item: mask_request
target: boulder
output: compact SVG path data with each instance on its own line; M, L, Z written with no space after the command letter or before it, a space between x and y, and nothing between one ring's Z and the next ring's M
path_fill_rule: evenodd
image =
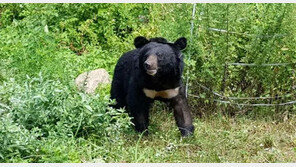
M94 93L96 89L99 85L100 84L107 84L111 82L111 81L110 77L108 73L105 69L97 69L92 71L86 72L85 72L81 74L75 79L75 83L79 90L82 90L86 92L87 93Z

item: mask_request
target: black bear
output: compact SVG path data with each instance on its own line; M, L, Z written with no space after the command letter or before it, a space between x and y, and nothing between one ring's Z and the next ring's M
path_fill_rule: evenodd
M187 42L185 37L180 38L173 43L169 42L164 38L159 37L148 40L144 37L140 36L135 38L134 43L136 49L123 54L118 61L114 71L114 75L111 90L111 98L116 100L115 108L121 108L125 107L132 118L136 131L141 132L147 130L149 122L149 109L154 100L159 100L168 102L173 107L175 120L182 136L187 136L193 134L194 130L191 116L185 95L185 90L181 79L184 66L183 57L181 50L185 49Z

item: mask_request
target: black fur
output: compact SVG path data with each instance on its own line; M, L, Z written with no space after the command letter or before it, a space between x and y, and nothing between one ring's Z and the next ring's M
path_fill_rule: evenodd
M177 125L179 128L182 135L185 136L193 134L194 130L192 123L191 115L188 107L184 89L181 78L184 66L183 57L180 50L184 49L187 45L186 38L180 38L174 43L170 43L165 38L157 37L149 40L141 36L134 39L134 44L136 49L126 53L119 59L115 68L111 91L111 99L115 99L117 103L114 107L117 108L121 108L125 107L129 113L133 118L132 120L135 125L135 129L140 132L146 131L149 124L149 109L154 100L145 96L143 88L159 91L180 87L180 92L176 97L169 99L156 98L157 100L168 101L174 109L174 113ZM143 65L149 55L157 55L158 63L158 70L155 76L152 76L147 74Z

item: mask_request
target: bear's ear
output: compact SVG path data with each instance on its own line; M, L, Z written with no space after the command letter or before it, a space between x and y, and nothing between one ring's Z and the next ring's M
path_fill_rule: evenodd
M134 39L134 44L136 48L139 48L143 46L148 43L150 42L146 39L146 38L142 36L139 36Z
M187 44L187 39L184 37L180 37L182 38L177 39L174 44L178 49L182 50L186 48Z

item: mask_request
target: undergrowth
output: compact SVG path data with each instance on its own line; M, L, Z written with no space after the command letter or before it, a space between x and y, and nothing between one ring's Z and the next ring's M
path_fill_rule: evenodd
M216 105L209 95L199 88L195 82L202 83L214 90L220 90L223 76L223 63L228 62L262 63L287 62L295 63L295 39L292 35L267 38L260 38L260 36L278 34L293 34L295 30L295 6L291 4L197 4L193 36L190 35L192 11L192 4L0 4L0 162L296 162L295 106L278 108L233 108ZM106 69L112 77L115 63L123 53L134 48L133 39L139 35L149 37L161 36L173 41L182 36L188 37L188 48L184 52L186 64L185 75L190 77L189 91L198 95L199 99L189 98L196 128L194 136L187 138L181 138L170 109L164 104L156 103L151 112L151 123L148 136L135 133L128 116L123 110L115 110L109 107L112 102L109 98L110 85L101 86L96 93L91 95L78 91L74 84L74 79L83 72L100 68ZM225 95L233 95L241 97L257 95L262 96L279 95L283 92L291 89L294 82L293 65L286 68L253 69L229 67L226 71L229 77L226 81ZM260 35L253 37L238 36L232 35L227 37L225 33L209 31L207 28L227 29L227 21L229 31ZM290 91L289 98L295 97ZM236 111L233 115L227 114ZM198 112L203 117L198 117ZM191 54L191 60L187 59Z

